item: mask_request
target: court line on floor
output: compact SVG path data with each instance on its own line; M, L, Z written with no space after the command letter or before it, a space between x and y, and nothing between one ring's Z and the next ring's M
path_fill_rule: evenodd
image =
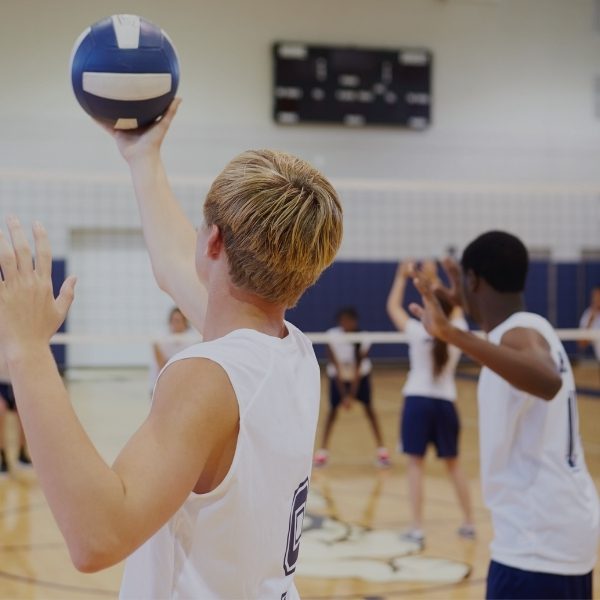
M48 542L34 543L20 544L4 545L0 545L0 553L7 552L32 551L32 550L57 548L64 549L65 547L65 543L61 541L59 542Z
M119 594L117 590L107 590L99 588L88 588L80 586L58 583L30 577L13 574L0 570L0 579L3 579L38 586L43 588L52 589L76 593L85 593L93 595L115 597Z
M450 590L454 590L458 588L469 587L477 585L485 584L486 578L473 579L468 578L458 583L448 583L416 589L412 588L410 589L396 590L377 592L370 595L364 592L358 593L352 593L348 595L340 595L314 596L302 595L303 600L365 600L369 598L375 598L383 600L387 598L394 597L421 595L427 594L438 591Z
M32 504L27 504L14 507L2 510L0 510L0 518L13 514L26 513L30 513L40 509L48 508L47 502L42 501Z

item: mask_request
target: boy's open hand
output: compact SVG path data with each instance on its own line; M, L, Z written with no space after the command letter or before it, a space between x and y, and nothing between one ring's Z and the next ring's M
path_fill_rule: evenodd
M41 224L37 223L32 227L35 244L35 267L29 243L19 222L15 217L8 217L7 222L10 240L0 231L0 268L2 272L2 279L0 283L0 351L7 358L17 355L25 348L41 343L48 344L52 336L64 321L74 297L75 277L69 277L65 281L56 300L53 294L51 275L52 256L47 233Z

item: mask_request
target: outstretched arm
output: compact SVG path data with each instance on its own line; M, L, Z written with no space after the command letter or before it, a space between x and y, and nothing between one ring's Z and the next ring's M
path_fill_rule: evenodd
M153 343L152 348L155 360L157 366L159 371L164 367L168 360L163 354L160 348L158 343Z
M207 359L191 359L175 363L166 369L158 382L150 415L125 447L111 469L97 452L75 414L49 348L49 340L64 319L73 298L73 278L66 281L57 299L53 297L50 273L51 257L47 236L41 227L35 226L36 253L35 268L25 235L16 221L9 223L12 245L0 234L0 265L4 281L0 283L0 355L6 358L20 414L40 483L77 568L83 571L95 571L119 562L145 541L171 517L198 483L210 487L224 476L214 457L231 456L236 441L239 415L235 394L223 369Z
M547 341L535 330L523 328L516 328L506 332L498 346L471 333L453 326L445 315L429 283L417 274L414 281L423 299L423 306L411 303L410 310L415 316L420 319L429 333L459 348L476 361L492 370L516 388L546 400L551 400L559 391L562 381L552 357Z
M401 262L398 266L392 286L389 293L386 306L388 315L396 327L399 331L403 332L410 317L404 309L402 305L403 304L407 277L409 277L413 269L413 264L410 262Z
M176 98L160 121L143 130L117 131L103 124L103 128L113 136L122 155L129 166L142 222L144 237L149 253L155 278L160 288L170 295L192 324L202 333L206 306L206 290L195 269L196 231L173 194L160 155L161 145L181 101Z
M585 312L580 322L580 328L590 329L597 315L597 313L594 308L595 307L590 306ZM584 340L578 340L577 344L581 348L585 348L590 345L590 340Z

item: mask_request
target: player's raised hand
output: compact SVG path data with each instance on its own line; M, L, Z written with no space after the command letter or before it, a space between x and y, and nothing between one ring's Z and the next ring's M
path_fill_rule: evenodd
M437 298L430 280L420 272L416 271L413 277L413 282L422 298L423 304L422 306L416 303L411 303L408 308L412 314L421 321L428 333L433 336L443 340L447 340L448 331L452 326L448 318L445 314Z
M160 120L146 127L132 130L117 130L106 124L98 121L99 125L109 133L115 140L121 154L126 161L130 162L138 158L159 153L163 141L181 102L181 98L175 98L171 103L167 110Z
M31 249L21 225L15 217L7 218L9 239L0 230L0 268L2 272L2 280L0 284L0 350L7 358L32 344L47 343L63 322L74 297L75 277L69 277L63 284L58 297L54 298L52 286L51 271L52 256L47 233L41 224L37 223L33 228L35 247L35 267Z
M456 261L450 257L447 257L442 260L442 265L449 281L449 286L445 286L438 280L433 287L434 291L445 299L449 303L453 306L457 306L463 309L465 308L465 303L462 289L461 276L461 271L460 267Z
M413 260L407 260L399 262L396 273L396 278L402 278L406 279L412 277L414 273L415 268L415 264Z

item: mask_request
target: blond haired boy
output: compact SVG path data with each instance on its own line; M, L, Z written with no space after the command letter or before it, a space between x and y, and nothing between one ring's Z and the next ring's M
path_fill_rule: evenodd
M130 168L155 277L206 340L173 358L162 372L156 385L151 413L111 466L103 461L77 419L49 351L48 341L65 316L73 299L74 279L69 277L55 301L50 282L50 251L45 230L37 223L33 229L36 248L35 269L24 232L16 218L7 219L12 244L0 234L0 265L5 280L0 286L0 351L6 358L38 477L78 570L94 572L128 558L121 590L122 598L298 598L293 580L306 499L319 402L319 372L310 341L283 316L332 261L342 238L342 210L334 189L320 173L299 158L267 150L246 152L229 163L213 184L204 203L204 223L195 231L172 194L160 157L161 144L179 103L175 102L162 120L148 131L113 134Z

